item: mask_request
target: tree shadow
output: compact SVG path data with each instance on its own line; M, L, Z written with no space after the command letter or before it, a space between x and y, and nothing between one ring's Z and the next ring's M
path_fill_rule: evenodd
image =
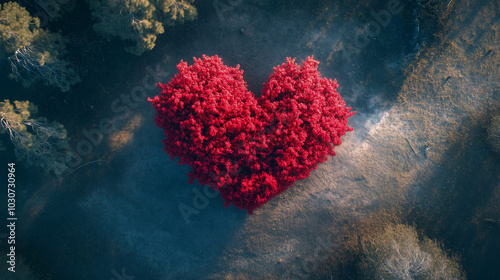
M419 228L425 229L429 237L444 241L445 246L462 254L464 267L470 279L484 279L493 278L500 273L500 269L495 265L500 249L500 242L498 242L498 227L494 230L490 230L478 225L477 216L478 210L487 203L498 183L498 174L500 174L500 162L498 156L492 152L485 139L485 125L489 119L489 112L485 111L480 114L477 119L464 120L462 128L463 130L447 150L437 167L428 174L427 178L422 178L414 187L414 198L411 202L409 208L410 213L408 220L417 224Z

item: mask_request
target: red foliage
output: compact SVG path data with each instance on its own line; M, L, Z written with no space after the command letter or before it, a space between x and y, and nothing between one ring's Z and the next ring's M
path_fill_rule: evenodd
M164 151L173 159L178 156L181 164L189 164L193 170L188 174L191 184L196 179L202 184L207 184L221 193L227 207L232 203L240 209L246 209L249 214L292 185L295 181L306 178L318 164L327 160L327 156L335 156L334 146L341 144L340 136L353 129L347 126L347 118L353 115L336 90L339 84L334 80L323 78L317 70L319 62L308 56L301 67L288 57L287 62L275 68L258 99L248 90L239 66L227 67L218 56L209 57L204 55L202 59L194 59L194 65L189 66L183 60L177 65L179 72L168 84L159 84L161 95L149 100L156 110L155 123L163 129L166 136Z

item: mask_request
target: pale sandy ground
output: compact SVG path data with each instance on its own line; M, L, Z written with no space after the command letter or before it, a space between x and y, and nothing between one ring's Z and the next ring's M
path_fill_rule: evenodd
M88 279L85 275L92 275L93 279L109 279L123 268L138 279L283 279L283 275L291 279L324 279L339 274L334 270L353 260L352 256L359 252L359 241L377 232L387 223L406 220L408 207L426 199L421 208L431 207L433 197L425 185L457 146L466 148L472 129L487 122L487 113L499 107L499 43L498 3L491 1L479 4L466 4L473 1L451 1L448 11L443 17L447 24L439 43L423 49L415 61L406 67L406 77L395 105L385 111L369 115L358 114L352 117L355 130L343 137L343 144L335 149L337 156L322 164L307 178L250 215L233 207L224 209L221 197L209 198L187 222L178 210L181 203L193 207L194 188L204 193L204 188L196 184L187 186L188 167L179 167L162 152L162 134L152 121L153 111L144 105L122 133L111 136L110 149L120 149L117 140L128 140L134 145L125 147L115 159L119 163L109 172L118 174L119 178L113 181L93 179L96 185L87 190L70 202L76 214L67 220L81 226L78 230L61 228L56 231L66 238L73 236L84 241L65 244L57 253L70 252L72 247L81 249L74 255L78 260L70 261L58 255L53 265L81 268L88 264L89 269L73 279ZM46 184L28 199L23 215L32 226L25 226L22 230L25 234L37 227L38 213L43 213L48 195L65 192ZM447 187L445 179L441 179L443 188Z

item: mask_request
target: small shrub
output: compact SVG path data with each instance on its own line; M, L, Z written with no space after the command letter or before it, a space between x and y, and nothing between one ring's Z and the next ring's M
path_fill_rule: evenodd
M403 225L390 225L385 231L362 243L364 253L360 265L360 270L366 279L389 279L400 280L423 279L435 280L440 279L444 280L451 279L465 279L465 275L455 257L449 257L438 243L426 237L420 239L414 227Z

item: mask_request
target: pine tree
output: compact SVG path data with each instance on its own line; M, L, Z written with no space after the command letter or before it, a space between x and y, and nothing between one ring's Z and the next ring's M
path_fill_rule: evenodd
M38 18L33 18L25 9L14 2L9 2L0 7L0 35L1 41L0 45L4 56L8 56L9 61L12 69L11 77L22 82L24 86L28 87L36 82L41 81L48 85L52 85L58 87L63 91L68 91L71 85L76 83L81 80L78 74L62 57L67 53L66 48L66 40L59 34L40 28L40 22Z
M37 106L27 101L14 101L12 105L9 100L4 100L0 105L0 134L7 134L13 144L17 158L24 161L29 165L39 166L44 169L47 173L54 169L54 173L59 174L65 170L60 170L61 162L65 162L69 140L67 137L67 132L62 124L55 121L49 122L46 118L40 117L34 118L38 113Z
M164 33L164 27L173 24L177 22L182 23L186 20L194 20L197 15L196 9L192 4L193 0L105 0L101 1L93 0L88 0L90 8L92 11L92 16L96 22L93 29L98 33L109 39L113 36L116 36L130 44L125 47L127 51L136 55L140 55L145 52L153 49L158 35Z

